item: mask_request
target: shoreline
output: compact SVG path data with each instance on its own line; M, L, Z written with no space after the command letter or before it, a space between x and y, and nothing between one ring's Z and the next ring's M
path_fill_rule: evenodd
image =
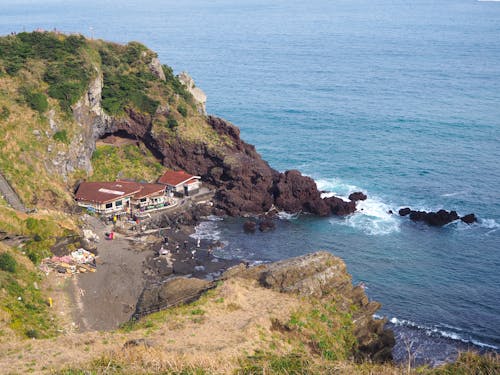
M153 285L161 284L173 277L181 276L211 281L215 279L230 267L241 262L234 260L222 259L213 255L211 249L217 246L217 242L202 240L198 243L192 236L198 223L178 224L161 229L138 232L132 237L133 232L119 227L122 223L118 222L113 240L105 240L105 233L113 231L113 225L104 223L97 218L84 215L85 226L99 236L99 241L96 245L96 272L75 274L65 288L66 292L74 303L72 314L76 323L76 329L81 332L97 330L113 330L132 319L141 294L145 289ZM147 223L142 228L152 225Z

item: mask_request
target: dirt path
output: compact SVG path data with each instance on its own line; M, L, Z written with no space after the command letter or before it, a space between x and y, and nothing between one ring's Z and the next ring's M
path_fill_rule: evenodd
M13 189L5 178L1 172L0 175L0 192L4 197L8 204L13 208L18 211L26 212L27 210L26 208L17 194Z
M107 226L94 217L88 217L87 222L100 239L97 248L99 258L96 272L79 274L74 278L73 282L69 284L68 289L74 300L75 319L80 331L99 330L108 330L117 328L120 324L129 320L135 308L136 303L145 283L143 275L143 263L147 256L152 252L148 251L139 251L132 248L127 240L118 235L112 240L105 240L105 231L111 231L111 226Z

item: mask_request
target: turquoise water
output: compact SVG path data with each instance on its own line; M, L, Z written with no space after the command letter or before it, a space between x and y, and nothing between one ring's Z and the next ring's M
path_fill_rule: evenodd
M231 120L241 128L242 135L278 170L297 168L314 178L322 189L345 195L354 190L365 190L371 198L362 204L360 213L347 218L320 219L307 217L281 222L276 232L251 236L242 234L240 221L206 225L206 230L229 243L219 255L258 260L273 260L324 248L344 258L355 281L365 282L369 296L384 303L380 314L390 317L402 342L406 337L417 340L421 354L438 362L448 357L457 346L475 344L498 349L500 345L500 128L500 2L468 1L291 1L117 1L48 1L1 2L0 7L0 34L42 27L80 33L119 42L139 40L158 52L161 59L178 71L187 70L208 95L208 111ZM480 222L471 226L455 223L443 228L430 228L386 213L406 205L416 209L456 209L460 214L477 213Z

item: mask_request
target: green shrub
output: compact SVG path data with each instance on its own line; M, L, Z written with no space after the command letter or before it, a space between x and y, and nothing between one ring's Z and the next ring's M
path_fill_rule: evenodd
M26 94L26 99L30 107L40 113L44 113L48 108L48 103L46 95L42 93L31 92Z
M58 131L53 135L53 139L59 142L66 143L64 144L69 144L70 142L67 133L66 129Z
M13 256L10 254L5 252L0 254L0 268L1 270L13 273L15 272L17 267L17 263Z
M176 119L171 117L171 118L168 119L167 124L167 125L169 129L174 130L178 127L178 123Z
M187 110L185 106L183 105L179 105L177 108L178 112L184 117L188 116L187 115Z
M6 106L2 106L2 110L0 112L0 120L6 120L8 119L10 115L10 111Z
M40 333L35 329L29 329L26 331L26 335L28 338L32 338L36 339L40 338Z
M86 61L84 55L85 38L80 35L63 36L47 32L38 32L24 33L0 38L0 61L3 65L7 74L13 76L24 67L27 59L42 60L47 67L43 79L49 85L48 95L59 100L61 107L69 113L73 104L82 96L90 81L91 73L89 65Z

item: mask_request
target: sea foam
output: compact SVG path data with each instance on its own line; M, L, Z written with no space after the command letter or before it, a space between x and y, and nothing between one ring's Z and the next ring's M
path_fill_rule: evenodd
M385 235L400 231L400 220L396 214L390 214L391 207L381 199L374 195L369 194L366 200L357 202L357 210L354 214L347 216L344 220L340 221L336 219L329 221L333 224L340 224L349 226L360 230L369 235ZM317 179L316 183L319 190L325 191L321 197L337 196L347 201L350 193L358 191L366 191L366 190L351 184L345 182L337 178L329 179Z
M427 336L435 336L447 338L453 340L459 341L467 344L471 344L475 345L479 347L497 350L499 349L497 346L484 343L474 339L470 338L471 339L462 337L459 333L443 329L439 327L433 327L415 323L409 320L401 319L396 318L398 317L393 317L388 321L396 326L408 327L424 331ZM454 329L459 331L463 331L462 329L448 325L444 325L450 329Z

